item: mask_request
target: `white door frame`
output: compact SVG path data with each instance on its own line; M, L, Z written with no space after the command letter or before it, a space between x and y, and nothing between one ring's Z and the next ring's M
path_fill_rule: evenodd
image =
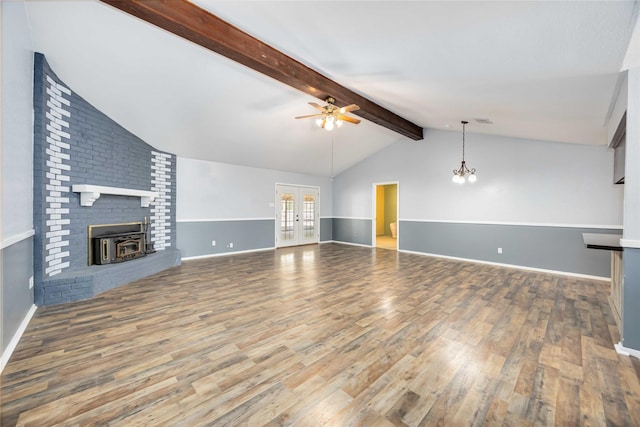
M316 228L317 232L315 242L307 241L299 245L308 244L315 244L319 243L321 230L320 229L320 201L321 197L320 192L320 187L311 185L292 184L276 182L274 189L274 217L275 221L274 238L275 248L281 247L294 246L295 245L279 245L278 240L280 229L280 225L278 220L278 216L280 208L280 201L278 195L278 190L280 186L295 187L299 189L302 188L308 188L317 190L316 211L317 227ZM297 240L300 241L300 236L297 236ZM299 205L303 207L303 204Z
M372 220L372 247L376 247L376 239L377 235L376 230L376 223L377 213L376 209L377 205L377 194L376 190L377 186L384 185L391 185L395 184L397 186L396 199L396 222L397 230L396 249L399 250L400 236L399 232L400 228L399 221L400 223L400 217L399 213L400 209L400 202L399 198L400 194L400 185L399 181L390 181L388 182L381 182L372 184Z

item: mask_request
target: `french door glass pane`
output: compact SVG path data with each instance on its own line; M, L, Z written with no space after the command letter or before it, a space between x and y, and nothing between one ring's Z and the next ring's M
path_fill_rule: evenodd
M315 212L315 196L312 194L305 194L303 202L303 238L311 238L315 236L316 229Z
M295 203L294 194L288 193L283 193L281 197L281 219L280 230L281 234L280 239L284 241L295 239Z

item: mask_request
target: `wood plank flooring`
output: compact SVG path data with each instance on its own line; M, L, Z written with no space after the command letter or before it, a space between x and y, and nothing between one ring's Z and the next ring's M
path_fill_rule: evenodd
M209 426L295 425L300 426L545 426L640 426L640 364L637 359L617 355L612 345L620 339L607 301L609 283L338 244L323 244L191 261L151 277L101 294L92 300L38 309L1 377L2 426L100 425Z

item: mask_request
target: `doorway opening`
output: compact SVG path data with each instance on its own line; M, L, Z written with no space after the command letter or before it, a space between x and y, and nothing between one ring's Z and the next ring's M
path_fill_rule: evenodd
M281 247L319 243L320 227L319 188L290 185L276 184L276 206L275 237L276 247Z
M374 184L373 188L374 198L374 215L372 239L373 246L385 249L397 250L398 246L398 231L399 231L398 218L399 194L397 181L392 183L386 183Z

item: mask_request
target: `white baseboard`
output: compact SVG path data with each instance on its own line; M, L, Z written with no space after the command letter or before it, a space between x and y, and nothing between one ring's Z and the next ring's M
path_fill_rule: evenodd
M264 251L272 250L277 249L274 247L267 248L263 248L248 250L228 252L211 254L202 255L198 256L184 257L181 258L182 261L202 259L216 257L233 255L250 253Z
M574 277L594 280L607 281L612 280L608 277L596 276L569 272L545 269L509 264L499 263L488 261L471 259L435 254L405 250L397 250L400 252L446 259L469 262L489 265L523 270L546 273L555 274Z
M617 353L623 355L628 356L632 356L637 358L640 359L640 351L638 350L633 349L624 347L621 342L618 343L614 345Z
M11 356L18 344L22 336L31 320L37 309L37 305L32 305L19 326L18 329L2 354L0 361L0 374L8 362Z
M333 243L347 245L363 247L369 248L373 248L373 246L369 245L360 244L356 243L347 242L332 240L330 241L326 241L322 243Z

